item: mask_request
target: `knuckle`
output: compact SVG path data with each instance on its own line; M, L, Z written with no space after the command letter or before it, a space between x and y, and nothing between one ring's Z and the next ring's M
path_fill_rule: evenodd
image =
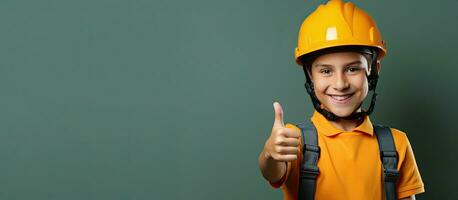
M280 145L284 143L284 138L282 137L278 137L276 138L274 143L277 145Z
M289 140L287 144L287 146L292 147L293 147L297 146L296 141L292 140Z
M275 146L274 150L276 151L274 152L280 153L282 150L283 149L279 146Z
M292 135L296 137L298 137L302 134L301 133L293 129L290 129L291 136Z
M277 154L276 155L274 158L275 160L279 161L283 160L282 159L281 155Z
M279 128L278 130L277 128L277 134L280 135L284 135L285 134L285 130L283 128Z

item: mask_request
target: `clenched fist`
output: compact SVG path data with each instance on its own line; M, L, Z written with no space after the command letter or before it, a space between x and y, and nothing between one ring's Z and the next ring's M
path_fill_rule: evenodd
M274 102L273 107L274 105L275 118L271 134L265 144L264 149L265 154L266 158L275 160L276 161L292 161L297 159L297 155L299 151L299 147L300 143L299 139L301 134L294 130L289 128L285 127L283 120L283 111L281 106L278 102Z

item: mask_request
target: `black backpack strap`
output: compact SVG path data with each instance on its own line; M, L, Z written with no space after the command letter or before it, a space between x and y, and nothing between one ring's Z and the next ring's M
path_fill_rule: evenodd
M299 185L298 192L298 200L313 200L315 195L317 178L319 174L319 170L317 164L318 160L320 156L320 147L318 146L318 142L317 131L314 125L309 121L307 120L303 123L297 125L301 129L302 135L302 140L303 148L302 153L303 153L301 166L300 167Z
M385 192L386 196L386 200L397 200L396 186L396 182L399 176L399 173L397 169L398 157L393 138L390 128L384 126L378 125L374 125L374 131L378 141L381 159L382 163L383 163L384 183Z

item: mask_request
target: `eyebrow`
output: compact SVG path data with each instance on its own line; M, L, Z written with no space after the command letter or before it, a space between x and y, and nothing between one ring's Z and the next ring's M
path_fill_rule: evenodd
M363 63L359 60L355 61L354 61L344 64L344 66L346 66L356 64L361 64ZM322 64L319 63L314 65L316 67L322 66L325 67L332 67L333 65L326 64Z

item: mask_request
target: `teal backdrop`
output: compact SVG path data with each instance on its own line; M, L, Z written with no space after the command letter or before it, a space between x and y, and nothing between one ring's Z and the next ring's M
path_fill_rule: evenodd
M270 1L214 0L171 1L161 0L1 0L0 8L0 200L63 200L220 199L282 199L282 191L272 189L262 177L257 164L259 154L270 132L273 121L272 101L276 100L283 104L286 122L299 122L312 114L312 106L303 87L304 76L300 68L294 64L293 55L300 23L312 10L325 1L309 0ZM458 1L400 1L396 0L370 1L356 0L355 3L373 16L387 42L388 54L382 62L381 78L378 86L379 98L372 120L404 130L409 136L427 192L416 199L454 199L458 194L455 183L458 179L457 142L458 119L457 38Z

